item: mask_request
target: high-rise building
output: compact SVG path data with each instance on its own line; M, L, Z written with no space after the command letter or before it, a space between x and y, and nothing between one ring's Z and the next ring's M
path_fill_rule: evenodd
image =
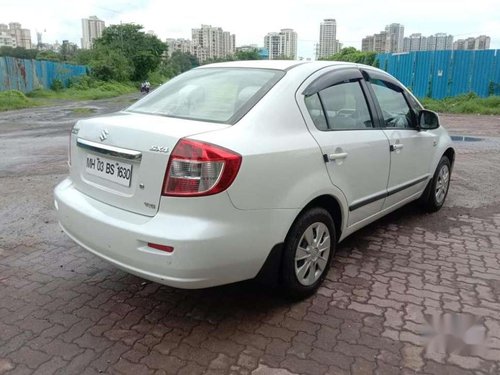
M29 29L23 29L20 23L15 22L11 22L8 26L5 24L0 24L0 46L19 47L28 49L32 49L31 37L31 33Z
M8 33L3 31L0 31L0 47L16 47L16 43L14 38Z
M267 34L264 38L264 48L269 51L269 59L272 60L283 58L297 59L297 33L292 29L282 29L279 33L275 32L271 32Z
M465 43L466 49L471 50L473 50L475 47L475 38L471 37L465 40Z
M367 52L371 52L384 53L386 52L387 34L384 30L379 33L375 34L371 36L367 36L362 39L362 51Z
M203 62L208 59L222 58L234 54L235 50L235 35L218 27L213 27L210 25L201 25L201 28L192 29L192 53L197 57L200 62Z
M403 50L404 26L398 23L392 23L394 24L387 25L385 29L386 37L385 52L402 52Z
M297 33L292 29L286 28L288 29L281 29L280 33L282 36L282 44L283 42L282 51L283 55L293 59L297 59Z
M409 36L404 38L403 47L403 52L418 51L428 51L447 50L451 50L453 46L453 36L445 33L437 33L428 37L424 37L419 33L414 33Z
M387 50L386 46L387 42L387 33L384 31L379 32L381 33L375 34L374 35L374 51L380 53L386 52Z
M16 47L16 42L15 38L13 38L9 31L9 27L5 24L0 24L0 47L6 46L7 47Z
M404 47L404 26L398 23L392 23L394 24L387 25L384 30L379 33L363 38L362 43L362 51L371 51L380 53L389 52L402 52Z
M336 19L324 19L324 21L320 23L320 32L319 43L317 51L317 59L325 58L331 56L337 52L336 26Z
M42 33L40 32L36 32L37 38L37 47L39 50L43 46Z
M366 36L366 37L362 39L362 51L366 52L370 51L374 51L374 35L370 35L372 36Z
M485 35L481 35L475 39L474 49L476 50L480 50L489 49L490 47L490 43L491 39L490 37Z
M281 47L281 37L279 33L275 32L269 32L264 38L264 48L268 50L269 55L269 59L272 60L278 59L283 55Z
M453 50L481 50L490 48L490 36L482 35L476 38L472 37L465 39L459 39L453 43Z
M414 33L409 36L410 37L405 37L403 41L403 51L405 52L414 51L418 51L426 49L427 43L427 38L423 37L421 33Z
M105 22L99 19L95 16L89 16L91 17L82 20L82 34L81 45L82 49L91 49L93 45L94 40L102 36L102 34L105 28Z
M167 52L169 57L171 56L174 51L179 51L185 53L192 53L193 46L191 40L187 39L179 38L176 39L172 38L166 38L166 43L168 47Z
M437 33L433 35L432 35L427 38L427 46L426 50L432 51L441 50L451 50L453 47L453 37L452 35L448 35L445 33Z

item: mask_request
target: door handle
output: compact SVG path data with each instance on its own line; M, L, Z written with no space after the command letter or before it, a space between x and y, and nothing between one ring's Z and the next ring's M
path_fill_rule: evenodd
M403 149L403 144L399 143L391 145L390 146L390 150L391 152L394 151Z
M328 155L328 159L331 161L337 160L340 159L345 159L348 155L348 153L346 152L341 152L339 153L333 153Z

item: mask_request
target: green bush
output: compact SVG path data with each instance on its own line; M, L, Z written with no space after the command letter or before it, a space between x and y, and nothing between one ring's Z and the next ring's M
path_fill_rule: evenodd
M377 54L374 52L364 52L356 50L356 48L352 47L345 47L340 52L333 55L325 58L321 58L321 60L342 61L358 63L367 65L376 66L378 67L379 63L376 59Z
M68 87L71 88L79 90L86 90L92 88L98 87L102 82L92 76L87 75L83 75L83 76L74 77L70 79Z
M148 76L148 80L153 86L157 86L162 84L168 80L168 76L157 70L153 72L150 72Z
M51 84L50 88L54 91L60 91L64 89L64 86L63 82L59 79L54 79Z

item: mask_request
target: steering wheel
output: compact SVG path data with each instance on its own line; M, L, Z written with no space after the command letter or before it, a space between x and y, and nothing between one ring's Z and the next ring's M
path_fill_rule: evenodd
M343 108L343 109L338 110L336 114L338 116L347 117L351 117L353 115L354 111L353 109L347 109Z

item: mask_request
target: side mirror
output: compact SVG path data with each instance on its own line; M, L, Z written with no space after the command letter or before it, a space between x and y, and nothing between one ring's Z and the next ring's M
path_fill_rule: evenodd
M439 119L438 114L432 111L423 109L419 112L418 121L418 125L419 129L424 130L429 130L438 128L440 126L439 121Z

